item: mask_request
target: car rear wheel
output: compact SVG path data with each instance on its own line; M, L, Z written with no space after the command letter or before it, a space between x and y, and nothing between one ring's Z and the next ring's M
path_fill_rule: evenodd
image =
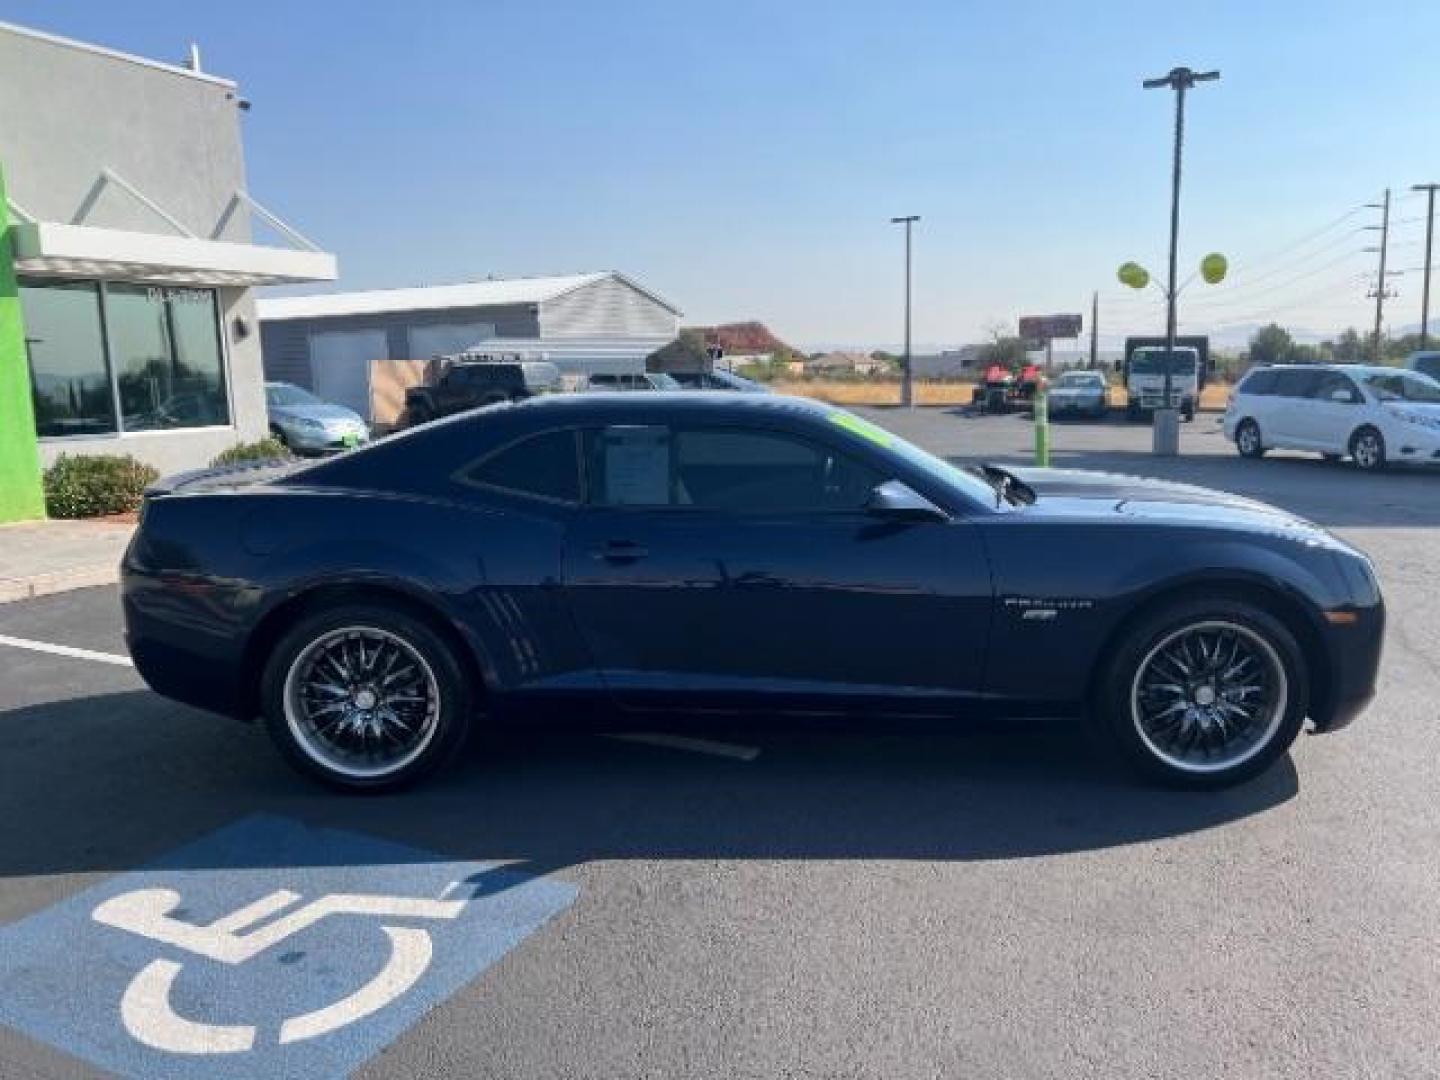
M1365 471L1377 471L1383 469L1386 463L1386 448L1382 434L1372 427L1365 427L1358 430L1352 437L1350 445L1350 452L1356 466Z
M1255 421L1246 419L1237 427L1235 439L1238 452L1243 456L1250 458L1257 459L1263 456L1265 452L1260 430Z
M1126 760L1147 776L1175 787L1224 788L1258 775L1284 754L1299 733L1308 709L1308 675L1304 655L1289 630L1269 613L1239 600L1220 599L1189 602L1152 614L1126 634L1109 663L1099 703L1104 724Z
M302 618L282 637L270 656L262 680L263 709L268 732L287 761L302 772L333 787L355 791L389 790L412 783L444 764L462 742L468 723L470 702L461 668L449 644L428 623L397 607L361 603L334 606Z

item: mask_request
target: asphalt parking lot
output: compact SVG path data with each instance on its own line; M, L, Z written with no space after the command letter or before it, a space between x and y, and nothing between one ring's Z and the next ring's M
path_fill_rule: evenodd
M115 656L124 652L114 587L0 606L0 1049L0 1075L355 1076L1408 1077L1440 1075L1440 732L1440 475L1407 471L1373 476L1293 455L1241 461L1207 414L1184 429L1182 458L1150 458L1147 427L1056 423L1053 465L1152 473L1275 501L1335 530L1375 559L1391 612L1380 697L1350 730L1299 741L1291 757L1248 786L1213 795L1139 788L1071 729L1036 722L944 734L710 732L718 746L661 745L584 735L485 739L438 780L403 796L333 796L294 777L257 730L160 700ZM244 939L240 910L282 890L304 903L323 895L383 894L465 904L392 918L413 934L387 939L369 928L297 931L291 946L216 964L173 927L205 927L205 941ZM1024 418L877 409L866 414L946 456L1028 462L1032 427ZM171 908L97 920L102 903L162 887L178 894ZM408 984L400 963L417 926L429 932L428 968ZM286 1042L295 1022L341 1025L319 1039ZM4 640L58 645L96 655L41 653ZM375 1009L345 994L373 986ZM147 1052L144 1038L183 1047Z

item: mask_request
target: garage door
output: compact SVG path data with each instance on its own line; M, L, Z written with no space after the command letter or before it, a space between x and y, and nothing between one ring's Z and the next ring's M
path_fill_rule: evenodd
M369 422L371 418L370 383L371 361L388 357L386 333L382 330L331 331L312 334L310 340L310 354L315 393L323 399L352 409Z

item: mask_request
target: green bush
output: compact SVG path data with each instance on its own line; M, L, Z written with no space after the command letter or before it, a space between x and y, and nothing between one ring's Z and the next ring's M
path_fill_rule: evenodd
M249 462L284 460L290 457L289 451L279 440L271 435L257 441L237 444L224 450L211 461L211 467L218 467Z
M63 454L44 472L43 482L47 511L52 518L83 518L138 510L146 486L159 478L158 471L128 455L92 455L78 456Z

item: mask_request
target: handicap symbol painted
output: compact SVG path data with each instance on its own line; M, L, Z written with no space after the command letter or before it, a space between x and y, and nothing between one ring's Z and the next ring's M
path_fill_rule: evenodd
M152 1077L327 1076L348 1074L573 901L572 886L483 863L445 861L434 855L356 834L313 829L282 818L253 816L167 855L149 868L123 875L0 930L0 1022L121 1075Z

